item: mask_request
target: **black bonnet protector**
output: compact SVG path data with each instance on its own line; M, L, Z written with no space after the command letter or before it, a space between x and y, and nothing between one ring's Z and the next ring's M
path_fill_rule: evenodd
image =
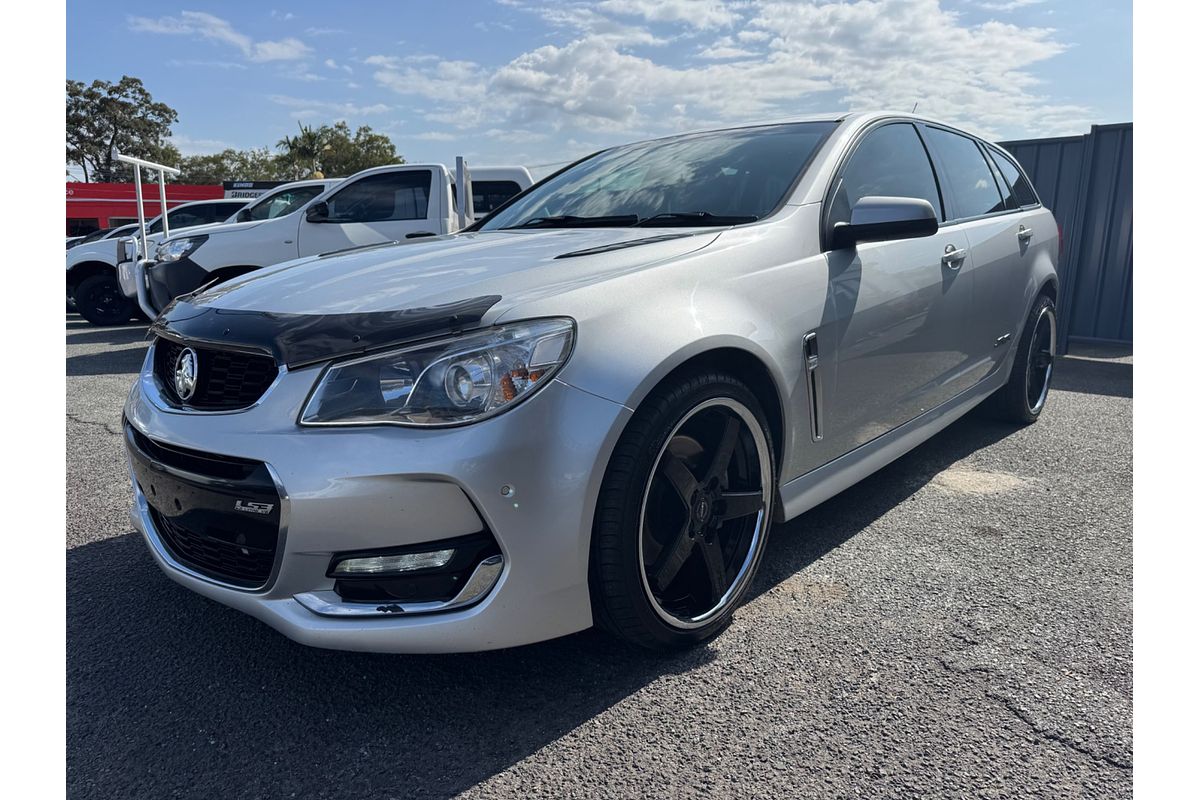
M485 295L438 306L375 312L336 314L301 314L225 309L193 304L181 298L170 305L150 327L150 333L191 342L267 352L273 355L277 363L292 369L338 358L356 355L406 341L442 333L451 333L478 323L487 311L502 299L499 295Z

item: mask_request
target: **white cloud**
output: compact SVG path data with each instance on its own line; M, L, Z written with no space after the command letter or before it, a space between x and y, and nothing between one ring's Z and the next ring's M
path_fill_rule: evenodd
M324 59L324 65L328 68L334 70L342 70L349 74L353 74L353 69L347 64L340 64L331 58Z
M205 155L217 153L234 146L224 140L203 138L191 138L186 135L177 133L170 137L170 141L180 152L182 156Z
M369 105L360 105L352 103L343 103L311 99L299 98L287 95L271 95L268 99L273 103L282 107L294 109L291 114L294 118L309 117L320 115L332 117L358 117L385 113L390 110L390 106L380 103Z
M168 16L155 19L144 17L133 16L128 19L130 30L137 32L170 35L188 35L232 46L238 49L248 61L262 62L301 59L310 54L312 50L300 40L290 37L276 41L263 40L257 41L238 31L226 20L206 12L182 11L177 17Z
M368 56L377 84L401 95L419 98L425 119L462 131L498 129L573 132L616 140L724 123L783 117L818 110L885 108L907 110L918 102L920 111L992 136L1047 135L1084 130L1091 111L1063 101L1036 77L1037 66L1068 48L1053 29L996 22L970 24L935 0L866 0L852 3L761 0L706 4L614 0L591 7L513 0L513 4L569 35L568 41L542 45L498 66L421 56ZM636 49L683 36L694 41L700 63L679 65L657 51ZM634 15L654 23L650 28L631 27L621 20Z
M700 29L722 28L727 27L738 21L739 15L733 9L734 3L723 2L723 0L603 0L598 7L604 11L623 16L638 16L650 22L682 23L688 26Z
M460 138L458 134L440 131L430 131L408 136L407 138L423 141L446 142L458 140Z
M975 4L983 9L992 11L1003 12L1009 12L1035 5L1043 4L1045 0L981 0Z
M697 53L700 58L711 60L720 60L751 57L756 55L756 53L738 45L732 37L722 36L714 42L703 48Z

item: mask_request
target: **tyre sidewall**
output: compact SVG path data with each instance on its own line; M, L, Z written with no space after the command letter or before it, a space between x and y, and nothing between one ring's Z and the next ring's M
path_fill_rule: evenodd
M89 277L83 280L76 289L74 296L76 310L92 324L102 326L119 325L129 321L134 310L132 301L120 294L120 288L115 275L102 274ZM113 311L101 309L92 302L90 295L107 284L111 284L122 300L117 310Z
M636 636L605 612L605 599L593 580L593 602L598 623L623 637L656 649L670 650L688 646L712 637L729 624L735 610L752 584L767 544L774 501L777 470L770 428L758 400L742 382L731 376L720 373L704 373L686 378L652 394L642 405L620 440L616 452L635 450L634 467L626 480L614 485L611 464L601 490L601 499L619 492L619 564L620 583L636 618ZM764 435L771 479L767 492L766 523L746 579L723 611L703 626L687 629L672 627L657 614L646 595L642 580L640 531L643 497L660 453L675 426L696 407L709 400L720 398L735 400L749 409ZM598 512L593 537L592 563L595 568L598 554L595 546L604 524Z

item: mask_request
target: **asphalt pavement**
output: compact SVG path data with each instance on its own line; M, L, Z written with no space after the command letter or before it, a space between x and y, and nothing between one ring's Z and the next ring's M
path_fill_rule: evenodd
M67 790L71 798L728 797L1111 798L1132 793L1132 359L1063 358L1042 420L1027 428L998 424L974 412L894 464L772 533L761 574L730 629L707 647L667 658L631 650L594 631L522 648L481 654L429 657L352 654L304 648L252 619L180 588L161 574L128 523L129 486L119 431L121 406L144 355L146 327L97 328L67 316Z

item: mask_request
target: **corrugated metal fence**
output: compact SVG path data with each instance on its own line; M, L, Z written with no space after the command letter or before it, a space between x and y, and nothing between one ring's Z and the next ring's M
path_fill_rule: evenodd
M1063 232L1063 256L1059 264L1060 286L1059 308L1060 328L1060 349L1065 353L1070 343L1101 342L1132 343L1132 202L1132 123L1093 126L1089 134L1080 136L1006 142L1001 144L1018 159L1034 183L1042 202L1052 210Z

